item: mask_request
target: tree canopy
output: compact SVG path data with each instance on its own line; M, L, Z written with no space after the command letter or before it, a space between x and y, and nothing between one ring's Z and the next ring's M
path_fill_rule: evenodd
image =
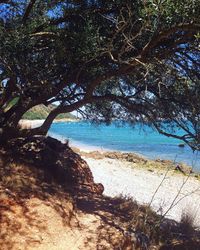
M23 136L31 134L46 134L52 122L58 114L78 110L85 117L93 120L110 122L114 119L119 119L133 123L139 121L154 126L160 133L180 139L187 143L194 149L200 149L200 47L199 43L200 23L199 13L200 9L200 0L194 0L110 0L58 0L1 0L0 5L0 132L2 140L13 136ZM29 109L39 104L49 105L53 103L59 104L51 112L41 127L30 130L19 130L17 127L20 119ZM183 132L181 135L176 134L176 128L181 128Z

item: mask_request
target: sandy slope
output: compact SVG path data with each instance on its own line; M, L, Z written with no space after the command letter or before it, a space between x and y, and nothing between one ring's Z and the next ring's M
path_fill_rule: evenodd
M60 186L53 182L50 184L44 182L51 179L42 178L42 170L13 163L4 167L0 157L1 176L0 183L0 249L5 250L11 249L18 250L70 250L117 249L130 250L129 246L133 244L119 228L124 228L126 233L130 225L120 224L119 218L123 217L121 212L116 213L116 203L112 203L109 198L107 205L103 211L103 207L107 198L91 201L91 197L87 196L78 198L79 207L83 209L77 209L71 195L64 192ZM148 203L151 199L153 194L163 178L164 174L164 169L155 170L139 167L140 163L133 163L118 159L110 159L106 157L99 159L84 156L92 171L96 182L103 182L105 189L105 194L112 196L121 194L131 196L136 199L139 203ZM194 178L190 178L185 185L180 195L196 192L182 200L168 215L175 219L180 219L181 213L187 207L193 214L197 211L196 222L198 223L200 213L198 210L200 195L200 182ZM162 186L159 190L154 199L152 205L155 210L159 209L161 204L164 209L168 206L186 177L180 174L176 174L171 171L164 181ZM137 213L138 208L136 205L136 212L137 216L141 216L141 213ZM143 160L139 157L134 159L140 162ZM124 209L123 216L128 210ZM138 222L137 218L143 217L133 217ZM111 208L112 204L112 212L107 208ZM85 210L82 208L85 203ZM132 221L128 221L132 226ZM187 248L190 249L199 249L197 248ZM127 203L125 199L124 204Z
M195 216L195 224L200 225L200 181L199 181L193 177L189 177L170 171L165 177L166 170L153 170L149 171L148 169L136 167L136 164L118 160L105 158L98 160L90 158L85 158L93 173L95 181L103 184L105 188L104 194L111 196L114 196L122 194L125 196L130 196L137 200L140 204L146 203L150 203L157 188L164 178L164 181L156 194L151 204L154 210L164 214L168 209L177 195L180 189L182 189L175 202L175 206L167 213L167 217L180 221L182 212L187 212ZM177 201L179 201L177 205Z
M95 213L87 213L83 210L78 209L74 200L75 194L69 193L45 174L45 176L43 170L29 166L21 164L12 163L5 166L0 154L0 250L75 250L116 249L114 245L123 245L124 235L115 228L104 221L101 216ZM86 202L88 197L86 196ZM127 248L122 248L127 250Z
M25 206L18 205L10 199L6 200L1 200L1 205L4 204L5 211L1 211L1 217L0 249L3 250L60 250L95 250L99 244L100 248L97 249L116 249L101 238L101 234L105 235L108 234L106 226L101 226L103 223L99 216L91 214L85 214L80 212L72 214L72 218L70 218L69 213L72 210L62 203L59 204L57 199L48 202L37 198L32 198L27 201ZM109 230L110 237L115 236L112 242L117 239L116 235L120 233L115 229L110 227ZM62 212L57 210L53 205L62 206ZM9 209L5 207L9 204ZM67 213L63 216L63 212Z

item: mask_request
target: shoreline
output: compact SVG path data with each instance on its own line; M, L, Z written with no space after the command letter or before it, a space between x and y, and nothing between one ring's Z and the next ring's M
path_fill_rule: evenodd
M152 163L154 162L156 163L169 164L173 165L175 167L179 166L178 167L180 172L183 171L183 172L195 174L200 175L200 170L198 170L194 168L190 165L186 163L179 161L175 161L170 159L162 158L150 158L141 153L136 152L132 151L124 151L106 148L104 147L88 145L86 144L77 142L73 140L69 140L69 146L82 155L90 155L95 158L97 157L98 160L99 156L94 156L100 154L100 159L103 154L106 157L112 158L114 154L115 155L114 159L122 159L126 158L127 155L131 157L131 158L136 156L136 158L139 158ZM50 133L49 136L51 136L65 143L67 139L63 136L59 136L56 134Z
M50 132L47 135L59 140L64 143L68 142L70 147L77 149L80 151L87 153L93 152L97 152L97 151L102 153L111 152L115 152L119 154L133 154L145 159L149 161L162 162L167 162L174 165L179 166L188 172L186 169L188 169L193 173L199 174L200 176L200 168L199 170L189 164L185 163L181 161L177 161L169 159L156 157L157 158L152 158L145 155L144 154L132 151L125 151L107 148L99 146L95 146L82 143L81 142L70 139L65 136ZM20 122L20 126L24 127L25 128L35 128L41 126L42 124L45 120L43 119L37 120L39 119L35 120L22 119ZM75 120L76 119L64 118L62 119L55 119L53 123L68 122L76 122L80 121L79 119Z
M170 160L160 160L162 159L151 160L139 154L135 153L116 151L108 150L97 147L93 149L84 145L82 148L80 145L70 145L75 152L81 155L81 156L88 164L94 177L94 181L97 183L102 183L104 187L104 193L102 194L112 197L121 196L126 197L130 197L141 205L149 206L157 213L161 215L167 213L164 217L180 222L183 215L187 215L193 219L195 226L200 227L200 173L193 172L191 168L185 164L176 164Z
M182 165L186 166L191 169L192 169L193 172L198 173L200 174L200 162L194 158L197 157L197 155L192 159L189 161L182 159L178 157L177 156L173 158L169 156L168 158L166 152L166 156L165 158L162 154L160 155L153 155L151 156L142 152L138 152L133 150L122 150L114 148L104 146L100 146L92 145L82 142L80 142L70 138L68 138L64 135L60 135L56 133L51 133L50 131L49 136L52 136L57 139L66 142L66 139L69 143L70 147L78 148L82 151L88 152L88 153L92 151L106 152L110 152L127 153L131 153L135 154L152 161L167 161L172 162L177 165Z
M81 155L81 156L88 164L94 177L94 181L97 183L102 183L104 187L104 195L112 197L120 196L125 197L130 197L141 205L149 206L157 213L161 215L167 213L164 217L180 222L182 217L187 216L193 220L195 226L200 227L200 173L193 172L191 168L185 164L176 164L170 160L160 160L162 159L151 160L139 154L135 153L108 150L96 148L93 150L87 147L78 147L74 145L70 145L75 152Z
M101 148L94 147L94 148L79 144L74 146L73 141L70 143L70 147L84 159L88 164L94 177L94 181L97 183L102 183L104 187L104 195L112 197L119 196L130 197L137 201L140 204L145 204L152 207L153 210L160 214L165 214L172 203L173 205L165 217L178 221L182 220L181 217L184 213L194 217L195 225L200 226L200 174L192 173L190 168L184 164L181 168L177 168L176 164L169 160L151 160L141 155L135 153L115 152ZM56 134L49 133L49 135L65 143L67 139ZM28 123L32 126L42 122L41 120Z
M113 160L117 160L127 163L125 162L132 164L132 167L143 168L141 169L146 169L151 172L155 170L170 171L168 172L173 171L173 174L181 175L185 175L185 176L189 175L196 178L200 180L200 174L199 172L195 172L191 167L183 163L179 163L179 164L176 163L171 160L163 159L150 159L140 154L132 152L126 152L107 150L102 149L100 150L96 148L95 150L87 149L74 146L73 146L69 144L69 145L75 152L79 154L83 157L86 158L90 158L96 160L101 160L106 158L109 159Z

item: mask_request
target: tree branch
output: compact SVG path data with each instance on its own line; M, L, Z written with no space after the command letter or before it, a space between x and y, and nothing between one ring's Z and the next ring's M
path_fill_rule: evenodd
M61 105L56 108L49 113L49 114L42 125L40 127L33 129L32 128L29 132L34 135L35 134L41 134L46 135L53 121L56 117L58 115L62 113L68 113L73 111L79 108L80 108L89 102L90 102L89 98L88 100L84 99L85 100L82 100L67 106L61 106ZM25 130L21 132L26 132L26 130Z
M194 24L196 23L191 24L189 23L187 24L181 24L174 26L167 30L161 32L153 37L152 38L146 45L143 49L141 53L142 58L143 57L147 57L146 56L151 49L155 47L164 39L168 37L173 34L174 34L178 31L189 31L191 34L190 38L192 36L200 30L200 24ZM184 35L183 36L184 38Z
M108 14L118 10L124 5L122 4L118 4L117 6L110 8L104 8L92 7L84 9L80 8L81 9L70 9L70 10L67 14L67 11L63 17L61 17L53 19L48 22L44 23L37 27L35 31L37 32L41 31L45 28L51 26L55 26L67 21L71 19L76 16L80 16L79 17L89 14Z
M26 9L22 19L22 24L23 22L24 26L29 16L34 5L36 1L37 0L30 0L30 1Z

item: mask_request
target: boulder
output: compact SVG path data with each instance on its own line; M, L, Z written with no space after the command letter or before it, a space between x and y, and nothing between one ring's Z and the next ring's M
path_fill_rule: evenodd
M176 170L184 174L188 175L192 173L193 173L192 168L184 164L178 164L177 166L176 164L175 170Z

